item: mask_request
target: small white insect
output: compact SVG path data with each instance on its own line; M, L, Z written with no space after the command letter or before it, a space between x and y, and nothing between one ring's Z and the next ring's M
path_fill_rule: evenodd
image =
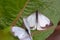
M34 29L41 30L45 30L46 28L44 27L48 27L52 25L50 20L48 19L50 18L48 18L42 14L40 12L39 14L37 10L36 13L31 14L31 15L26 18L23 19L27 22L27 26L29 24L28 28L29 26L31 29L32 30L36 30Z
M18 37L19 39L20 40L32 40L28 33L22 28L21 27L13 26L12 29L13 34L14 32L14 36Z

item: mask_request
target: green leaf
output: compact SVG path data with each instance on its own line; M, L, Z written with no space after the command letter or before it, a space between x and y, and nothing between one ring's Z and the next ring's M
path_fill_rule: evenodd
M13 21L13 19L14 21L16 17L19 12L23 7L25 3L27 0L0 0L0 29L4 31L0 31L0 40L19 40L17 39L12 35L11 34L10 30L10 26ZM54 24L54 26L56 26L58 21L60 20L60 0L30 0L30 1L27 6L24 10L23 14L21 16L18 21L16 25L18 26L22 26L23 22L22 18L25 17L29 16L31 14L37 10L48 17ZM45 40L45 38L49 36L53 31L54 30L46 30L48 31L41 32L37 32L37 34L35 35L33 35L33 39L36 40Z
M0 30L2 27L2 29L6 28L6 27L11 25L12 21L14 20L21 9L21 7L22 9L24 5L26 1L27 0L21 1L23 0L0 0Z

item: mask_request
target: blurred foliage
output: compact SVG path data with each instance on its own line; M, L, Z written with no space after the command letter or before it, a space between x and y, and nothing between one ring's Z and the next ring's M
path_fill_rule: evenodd
M25 3L27 0L0 0L0 29L3 31L0 31L0 40L17 40L11 35L10 30L11 29L9 29L11 24L16 17L17 15L23 7ZM41 13L47 16L54 24L56 26L57 23L60 19L60 0L30 0L30 1L27 6L24 10L23 14L21 16L16 25L19 26L20 26L24 23L23 22L22 18L25 17L29 16L31 14L37 10ZM37 33L37 34L33 36L34 40L44 40L51 32L52 34L52 30L46 30L48 31Z
M0 29L3 28L1 29L8 27L6 26L10 26L11 22L15 19L21 8L22 9L24 5L24 4L26 1L27 0L22 1L24 0L0 0L0 16L1 14L0 19Z

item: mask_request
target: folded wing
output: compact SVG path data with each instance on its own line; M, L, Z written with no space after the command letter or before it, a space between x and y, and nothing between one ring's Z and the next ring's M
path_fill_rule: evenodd
M14 35L15 36L19 38L19 40L32 40L29 35L24 29L20 27L14 26L13 28L12 26L12 31Z

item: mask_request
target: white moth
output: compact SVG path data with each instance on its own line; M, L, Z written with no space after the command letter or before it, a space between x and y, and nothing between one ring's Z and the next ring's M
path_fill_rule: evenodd
M39 14L37 10L36 13L31 14L31 15L26 18L25 19L27 23L27 26L29 24L28 28L29 26L31 29L32 30L36 30L34 29L41 30L45 30L46 28L44 27L48 27L51 26L51 21L48 19L50 18L48 18L44 15L40 13Z
M20 40L32 40L28 33L22 28L21 27L13 26L12 29L13 34L14 32L14 36L18 37L19 39Z

